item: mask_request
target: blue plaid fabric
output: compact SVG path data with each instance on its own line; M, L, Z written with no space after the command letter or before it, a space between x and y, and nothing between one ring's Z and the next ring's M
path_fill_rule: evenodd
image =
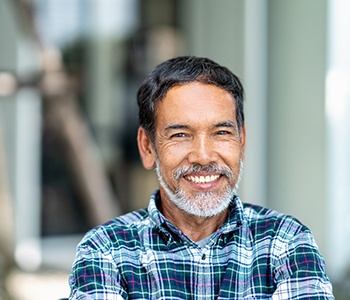
M292 217L254 205L243 204L238 197L234 197L230 205L228 218L221 228L210 237L204 247L191 240L172 224L158 211L156 203L160 201L158 190L150 198L149 207L117 218L88 232L79 245L70 278L71 294L69 299L207 299L334 299L330 282L325 272L325 264L309 229Z

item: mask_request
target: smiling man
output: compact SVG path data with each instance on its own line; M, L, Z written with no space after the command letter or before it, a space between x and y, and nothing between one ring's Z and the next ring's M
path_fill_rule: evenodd
M195 242L207 237L219 228L227 217L227 209L237 189L242 161L244 154L245 135L244 128L239 129L236 120L236 111L231 94L214 85L197 82L172 87L158 105L156 111L156 117L154 143L142 126L139 130L139 147L145 168L151 169L156 165L157 174L160 182L161 211L166 218L180 229Z
M133 212L117 218L90 231L79 244L70 279L71 291L70 299L333 299L331 285L325 271L325 264L309 229L292 217L261 207L242 203L237 194L243 166L246 136L243 107L243 88L238 78L227 69L208 59L188 56L171 59L159 65L149 75L138 91L139 116L140 124L137 139L140 155L145 169L155 169L161 186L151 195L148 208Z

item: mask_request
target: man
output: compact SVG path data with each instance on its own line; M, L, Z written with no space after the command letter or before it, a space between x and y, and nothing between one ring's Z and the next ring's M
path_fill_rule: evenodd
M243 108L243 88L238 78L227 69L206 58L188 57L178 57L160 64L147 78L138 91L139 117L140 125L137 138L140 155L145 169L155 169L161 186L151 196L148 208L119 217L89 232L78 246L76 258L70 278L71 292L70 299L276 299L333 299L331 285L325 271L325 265L309 229L293 218L258 206L242 204L237 194L244 157L246 135Z

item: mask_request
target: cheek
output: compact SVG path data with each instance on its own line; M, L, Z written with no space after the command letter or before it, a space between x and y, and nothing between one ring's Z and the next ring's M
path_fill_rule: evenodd
M172 176L172 173L174 173L176 169L182 165L184 160L183 155L177 151L170 152L170 150L167 154L160 157L159 158L160 162L160 166L164 173L166 173Z
M158 152L159 159L164 163L168 165L173 165L179 163L186 158L190 150L189 151L190 148L188 143L159 143L158 146L159 151Z
M183 167L189 164L186 164L186 157L185 153L179 150L171 148L168 149L168 150L159 155L159 158L160 168L163 175L163 179L171 186L176 185L177 180L175 180L174 176L176 171L180 168Z
M222 149L220 153L220 155L225 164L230 165L228 166L234 167L239 166L240 160L242 157L243 159L243 153L239 147L228 147L230 146L227 147Z

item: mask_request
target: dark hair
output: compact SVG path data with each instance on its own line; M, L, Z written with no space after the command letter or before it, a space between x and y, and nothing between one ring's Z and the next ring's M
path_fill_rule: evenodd
M150 135L152 140L154 140L155 132L155 122L156 106L157 102L163 99L168 91L174 86L196 82L215 85L229 92L235 98L237 126L240 133L244 122L244 113L243 109L244 95L244 90L239 78L228 69L207 58L196 57L192 56L181 56L166 61L160 64L148 75L138 91L137 98L139 109L139 123Z

